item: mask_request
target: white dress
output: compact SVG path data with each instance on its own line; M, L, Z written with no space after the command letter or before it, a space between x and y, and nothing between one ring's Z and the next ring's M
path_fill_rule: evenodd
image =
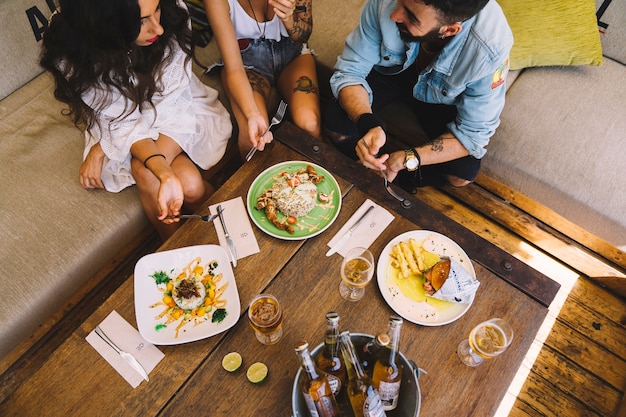
M137 141L149 138L156 140L160 134L167 135L177 142L194 163L203 169L208 169L217 163L223 156L232 131L230 115L218 99L217 91L203 84L192 71L191 60L185 61L186 55L176 44L171 62L163 68L162 83L162 92L155 93L152 99L155 108L148 106L140 111L138 108L122 119L118 117L127 113L126 100L116 91L111 94L112 100L97 116L99 123L85 133L85 144L84 159L93 145L99 142L105 154L104 163L101 178L107 191L117 192L136 183L131 172L131 145ZM93 108L99 108L96 104L104 98L102 88L93 88L82 96L85 103Z

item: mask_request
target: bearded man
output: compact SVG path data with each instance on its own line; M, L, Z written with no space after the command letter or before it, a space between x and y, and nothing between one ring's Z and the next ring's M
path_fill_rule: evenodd
M428 185L444 185L463 186L473 181L479 173L481 158L486 154L486 146L497 128L505 100L505 82L513 37L503 12L495 0L368 0L362 11L359 24L347 38L342 55L338 59L329 84L336 99L326 109L324 120L326 134L340 150L370 168L383 171L390 181L394 180L407 191L416 192L416 187ZM401 138L415 147L384 154L387 139L385 123L375 114L393 101L403 101L413 109L427 137Z

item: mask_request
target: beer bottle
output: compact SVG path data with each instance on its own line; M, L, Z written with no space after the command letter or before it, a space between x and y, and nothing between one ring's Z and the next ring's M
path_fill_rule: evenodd
M403 323L402 318L395 316L391 316L389 320L388 334L391 340L390 344L382 350L376 361L374 366L372 380L374 385L378 391L385 410L388 411L393 410L397 407L402 376L402 367L398 365L397 354L401 327Z
M380 333L362 347L362 352L360 356L361 361L363 369L370 377L373 371L374 364L381 350L389 344L390 340L389 336L385 333Z
M355 417L382 417L386 416L380 397L373 385L369 377L364 373L352 342L348 331L345 331L340 334L340 348L348 376L348 380L346 389Z
M299 355L303 372L302 384L299 389L303 395L309 411L312 417L340 417L339 410L330 385L326 375L318 371L308 349L308 344L305 340L297 344L295 348L296 355Z
M345 371L345 367L340 357L338 338L339 334L338 326L339 320L339 314L335 312L328 312L325 317L327 326L324 341L324 345L321 353L317 355L316 362L318 369L326 373L334 395L337 396L345 382L346 375Z

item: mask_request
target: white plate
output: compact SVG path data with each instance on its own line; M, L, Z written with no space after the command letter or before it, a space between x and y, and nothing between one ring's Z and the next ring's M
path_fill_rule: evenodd
M150 254L141 258L135 266L134 279L135 307L138 330L144 339L156 345L170 345L190 342L206 338L222 332L230 328L238 321L240 314L240 302L234 275L226 253L219 245L198 245ZM206 265L213 260L218 263L213 272L217 275L221 273L223 277L216 284L218 289L228 284L220 299L226 300L226 317L220 322L213 322L212 318L215 308L201 320L192 319L180 328L176 336L176 329L183 320L182 317L166 325L168 314L161 318L157 318L167 307L162 304L152 307L163 300L164 290L159 288L152 276L155 272L164 271L172 279L176 278L180 272L197 257L201 258L200 265Z
M384 299L395 312L407 320L417 324L428 326L438 326L448 324L458 319L470 309L474 296L468 304L455 303L439 300L424 294L422 286L423 278L412 275L409 279L415 283L413 297L409 297L401 290L396 281L398 270L391 266L391 259L389 255L392 251L393 246L398 243L413 238L427 250L440 256L446 256L459 262L473 278L477 277L470 259L460 246L446 236L436 232L424 230L404 232L389 242L383 250L378 261L377 272L377 279L379 287Z

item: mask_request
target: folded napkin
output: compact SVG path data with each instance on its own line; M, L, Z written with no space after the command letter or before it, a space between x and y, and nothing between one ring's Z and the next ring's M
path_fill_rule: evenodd
M470 303L480 284L478 280L469 274L463 266L455 260L451 259L450 270L448 277L441 288L431 296L432 297L450 302L463 303Z
M351 236L336 252L345 257L349 250L355 247L359 247L368 248L393 220L394 216L384 208L369 199L367 199L355 212L352 216L329 242L327 246L332 247L340 240L365 212L370 206L374 206L373 210L363 222L356 229Z
M252 228L242 197L242 196L213 205L209 206L210 213L217 214L217 206L221 204L223 211L223 217L230 236L234 241L238 260L261 251ZM215 218L214 223L220 245L230 254L222 226L219 218Z
M115 344L118 348L131 354L136 358L146 371L148 375L163 358L164 354L152 344L143 339L137 330L133 327L123 318L116 311L112 311L99 325L102 330ZM142 376L111 347L93 331L86 336L87 341L134 389L144 380Z

